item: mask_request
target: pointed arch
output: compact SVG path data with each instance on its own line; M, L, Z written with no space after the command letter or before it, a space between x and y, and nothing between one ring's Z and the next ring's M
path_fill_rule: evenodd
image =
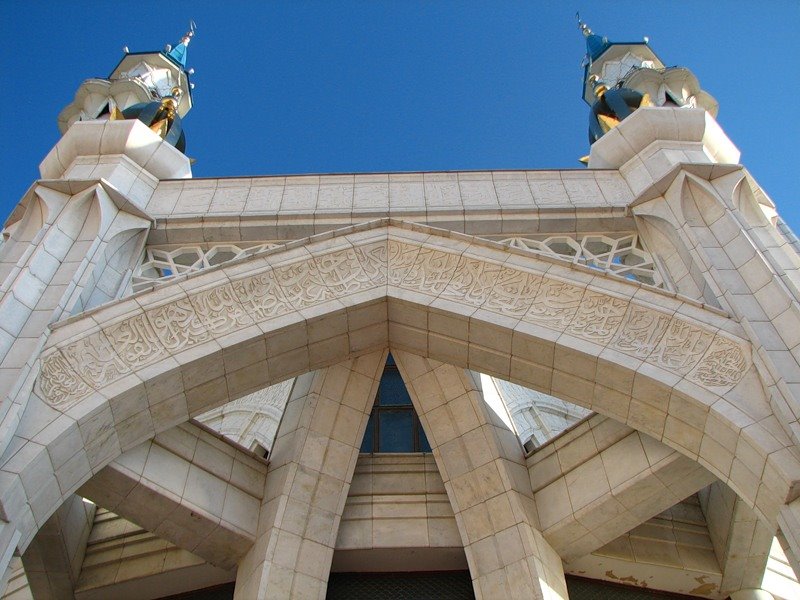
M141 229L119 231L107 243L105 249L91 270L80 296L72 308L72 314L77 314L118 298L122 287L128 284L132 272L142 253L142 247L146 238L146 230Z
M792 488L798 470L786 437L775 422L739 327L725 315L686 300L467 237L450 237L434 229L384 220L264 253L97 309L56 327L42 355L34 397L36 417L53 425L23 444L3 467L9 483L2 505L24 531L23 545L64 496L123 451L188 418L270 384L387 347L490 374L565 399L614 418L661 441L703 465L734 488L770 524ZM45 461L37 493L23 485L35 456Z
M3 255L7 252L6 242L32 242L47 221L49 211L46 203L33 191L29 191L12 212L3 226L2 233L2 240L0 240L0 259L5 263L6 259Z
M774 207L761 202L756 198L753 187L753 183L747 175L743 175L734 188L732 195L733 205L743 216L748 226L753 227L760 227L774 224L770 220L765 213L765 209L777 216L774 210Z
M688 173L684 172L680 195L683 215L689 225L696 227L709 226L725 215L726 209L722 202L717 198L715 193L707 187L707 183Z
M719 308L719 303L708 288L702 273L685 244L681 242L675 229L671 224L661 217L643 214L637 216L637 222L650 251L659 258L660 262L666 269L669 280L677 292L686 296L707 302Z

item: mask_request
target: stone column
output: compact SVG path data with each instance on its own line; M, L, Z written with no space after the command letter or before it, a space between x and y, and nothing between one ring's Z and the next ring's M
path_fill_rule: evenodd
M466 553L476 598L490 600L501 598L556 600L568 598L561 559L541 534L532 490L521 446L515 435L486 404L473 374L469 371L398 351L393 353L429 441L453 508Z
M74 588L80 573L88 539L94 521L95 505L86 502L77 495L73 495L56 511L39 531L22 556L22 561L31 591L36 600L68 600L74 598Z
M774 532L758 519L753 510L726 485L717 481L700 493L701 506L707 521L709 532L723 575L720 587L720 593L730 593L760 586L768 560Z
M28 410L34 380L40 367L38 356L49 335L48 325L79 311L114 298L124 291L126 280L139 257L152 222L144 209L160 179L191 177L189 159L137 120L107 122L93 121L73 124L40 165L41 178L25 196L4 225L0 250L0 453L37 432L43 418L38 406ZM5 569L8 552L0 546L0 569ZM0 518L6 515L0 505Z
M278 598L324 598L339 525L351 482L366 424L372 408L385 361L385 352L377 352L305 375L296 380L277 433L267 474L264 498L260 513L256 543L238 566L235 600L254 600Z

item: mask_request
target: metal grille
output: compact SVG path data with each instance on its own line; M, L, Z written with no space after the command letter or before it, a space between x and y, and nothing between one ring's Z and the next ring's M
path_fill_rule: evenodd
M233 600L235 583L231 582L226 584L180 594L167 597L163 597L159 600Z
M326 600L475 600L468 570L437 573L398 573L384 574L362 573L330 573Z
M566 581L570 600L670 600L690 599L691 597L685 595L616 584L612 583L567 576Z
M326 600L475 600L468 570L436 573L397 573L385 574L363 573L330 573ZM570 600L690 600L689 596L639 588L577 577L567 576L566 581ZM233 598L234 583L168 597L161 600L229 600Z

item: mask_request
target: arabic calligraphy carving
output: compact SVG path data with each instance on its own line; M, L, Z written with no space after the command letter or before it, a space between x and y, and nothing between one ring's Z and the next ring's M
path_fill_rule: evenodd
M406 240L372 239L364 244L293 255L297 258L232 281L224 279L212 286L177 297L147 310L132 310L131 315L72 339L43 358L38 386L47 402L57 407L66 406L144 366L221 335L335 299L341 301L349 295L388 284L471 307L480 307L606 346L712 388L729 387L738 382L749 364L743 345L695 323L616 296L510 265L483 259L476 253L469 255Z

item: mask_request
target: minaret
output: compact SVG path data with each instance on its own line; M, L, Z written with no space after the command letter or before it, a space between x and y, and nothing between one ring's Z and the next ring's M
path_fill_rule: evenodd
M583 99L592 107L589 125L589 139L591 145L640 106L665 106L703 108L714 118L718 114L718 104L713 97L701 89L698 80L688 68L678 66L666 67L650 47L647 38L640 42L616 43L596 34L584 23L579 20L579 26L586 40L586 54L584 60Z
M739 328L752 344L752 365L746 368L757 375L756 383L769 398L770 408L792 445L800 447L800 257L794 245L796 238L781 224L775 206L739 161L740 153L716 121L717 102L701 89L696 77L686 67L666 67L645 42L617 44L595 34L580 21L587 47L582 98L591 105L589 133L591 148L587 166L592 169L617 169L635 197L626 208L644 244L657 261L669 289L721 312L728 326ZM737 600L757 600L771 597L759 588L776 525L760 521L754 510L719 481L711 485L721 493L733 496L733 519L720 502L706 502L703 508L708 523L722 525L712 528L712 539L723 574L719 592ZM793 491L788 497L771 499L770 510L780 513L777 521L783 531L796 531L800 522L800 492ZM727 391L720 400L728 406L748 406L749 399ZM792 561L800 557L800 537L787 538ZM793 482L800 479L788 464L782 476ZM680 351L688 351L696 341L686 336ZM714 532L730 531L726 540ZM747 556L747 569L740 557Z
M62 136L40 165L40 178L32 184L3 226L0 259L0 431L13 433L32 397L33 378L40 368L38 354L57 321L126 294L132 272L137 268L153 221L146 206L161 179L191 178L190 159L185 155L181 118L192 107L190 72L186 67L187 47L194 34L194 24L176 47L154 52L127 53L107 79L88 79L81 84L73 102L63 110L58 118ZM0 453L11 439L11 435L0 436Z
M177 115L182 119L192 107L192 90L194 86L189 79L194 70L186 67L188 46L195 34L196 26L191 21L189 30L174 48L168 45L161 51L129 52L126 46L124 56L106 79L98 78L87 79L79 87L72 102L60 112L57 125L63 135L77 121L109 119L137 104L149 103L177 95L180 99L176 109Z
M189 158L183 153L185 142L180 119L192 108L190 73L186 68L187 47L195 33L193 24L177 46L158 52L127 52L107 79L88 79L81 84L72 103L61 112L58 121L62 136L40 165L40 174L3 225L0 255L0 455L17 439L15 432L25 430L28 416L44 409L35 380L40 372L47 372L39 353L48 339L57 332L59 321L127 294L131 277L139 264L153 221L147 206L160 180L192 177ZM70 530L70 538L46 548L49 534L61 536L61 521L73 508L84 511L84 502L73 496L40 528L48 533L33 544L5 519L10 505L5 503L0 510L0 579L15 546L26 550L21 559L32 574L43 562L35 557L47 556L62 589L56 594L49 587L48 578L32 577L28 579L35 597L72 597L79 570L73 563L92 523L91 515ZM34 519L32 511L21 519ZM9 502L3 489L3 502Z

